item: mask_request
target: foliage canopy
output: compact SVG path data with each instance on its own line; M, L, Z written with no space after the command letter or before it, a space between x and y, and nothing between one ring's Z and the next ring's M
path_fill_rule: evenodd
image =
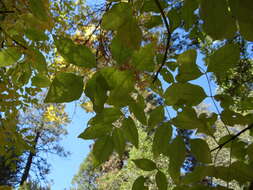
M2 46L0 52L0 97L1 120L0 135L0 153L4 155L7 147L18 147L19 150L26 149L26 142L22 137L23 133L15 129L16 124L12 121L32 104L40 104L38 94L47 90L44 103L64 103L88 97L96 115L88 122L88 126L78 138L94 139L93 153L96 165L102 164L114 153L123 154L127 145L131 144L138 148L140 143L136 123L141 123L154 138L152 146L154 158L162 154L170 159L168 173L176 185L175 189L204 189L225 188L212 181L206 184L202 183L205 178L215 178L227 182L227 189L233 179L242 187L249 187L253 180L252 140L253 130L253 106L252 87L253 71L251 50L253 38L253 3L249 0L128 0L110 0L103 2L101 8L90 18L82 13L82 11L89 13L90 9L84 6L82 0L75 3L67 1L31 0L1 0L0 5L0 38ZM167 189L166 175L158 169L155 162L145 157L133 160L137 168L147 171L157 171L155 179L158 190ZM193 154L199 164L192 172L186 175L181 170L189 151ZM230 150L230 161L228 165L217 166L214 151L218 154L223 147ZM213 105L213 114L198 114L194 108L208 98ZM195 138L190 140L189 147L182 136L173 136L175 129L196 130ZM133 189L147 189L148 176L139 176L133 184ZM157 95L160 99L159 106L150 110L147 98L149 93ZM223 123L220 127L224 127L228 133L218 139L215 133L216 128L214 124L219 121ZM210 147L203 136L212 138L216 143L216 147ZM85 26L90 26L95 25L94 29L89 36L85 36ZM214 80L220 89L216 94L211 87L211 80ZM194 79L205 78L206 87L198 85ZM197 63L197 56L202 56L204 64ZM248 140L242 140L240 135L248 133ZM170 112L175 113L172 118ZM233 155L233 148L237 153Z

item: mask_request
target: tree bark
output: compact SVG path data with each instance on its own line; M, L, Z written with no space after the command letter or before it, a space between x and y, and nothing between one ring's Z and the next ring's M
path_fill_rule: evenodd
M20 186L22 186L27 179L29 175L30 169L32 164L33 158L36 154L36 148L38 141L38 140L40 136L40 132L36 132L36 134L34 142L33 149L35 151L30 151L27 160L23 174L20 182Z

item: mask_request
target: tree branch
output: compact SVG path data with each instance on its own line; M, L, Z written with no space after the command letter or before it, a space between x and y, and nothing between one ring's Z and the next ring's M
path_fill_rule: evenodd
M13 38L1 27L0 26L0 30L4 32L3 33L15 43L24 49L28 49L28 48Z
M253 129L253 123L244 129L240 131L240 132L233 136L229 139L221 144L215 148L210 151L212 152L218 149L222 149L225 145L234 140L238 137L243 133L246 132L246 131L251 129L252 127Z
M10 11L6 10L7 11L0 11L0 14L5 14L12 13L16 13L14 11Z
M168 21L166 16L159 1L160 0L154 0L157 6L160 11L162 17L168 34L167 35L167 40L166 47L164 55L162 64L161 65L157 71L154 77L153 82L154 83L158 77L159 74L162 68L165 64L167 59L169 47L170 47L171 33Z

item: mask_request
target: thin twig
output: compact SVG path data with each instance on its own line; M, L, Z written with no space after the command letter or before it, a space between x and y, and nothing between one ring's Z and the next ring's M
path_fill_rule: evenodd
M253 124L250 125L244 129L240 131L240 132L233 136L229 139L221 144L215 148L210 151L212 152L218 149L222 149L225 145L234 140L239 136L246 131L251 129L252 127L253 129Z
M169 47L170 47L171 34L169 24L166 16L159 1L160 0L154 0L157 6L160 11L162 17L168 34L167 35L167 40L166 47L163 59L163 61L161 65L157 71L152 82L153 83L155 82L158 77L159 74L161 70L165 64L167 59Z

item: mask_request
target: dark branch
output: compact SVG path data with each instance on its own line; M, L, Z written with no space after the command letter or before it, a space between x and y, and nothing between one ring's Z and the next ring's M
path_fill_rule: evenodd
M157 6L160 11L162 17L168 34L167 35L167 40L166 47L164 55L162 64L161 65L157 71L154 77L153 82L154 83L158 77L159 74L162 68L165 64L167 59L169 47L170 47L171 34L169 24L166 16L159 1L160 0L154 0Z
M253 129L253 124L250 125L244 129L240 131L240 132L233 136L229 139L221 144L215 148L210 151L212 152L218 149L222 149L225 145L234 140L238 137L243 133L246 132L246 131L251 129L252 127Z
M0 14L5 14L12 13L16 13L13 11L0 11Z
M15 43L24 49L28 49L28 48L13 38L1 27L0 26L0 31L4 31L2 32Z

